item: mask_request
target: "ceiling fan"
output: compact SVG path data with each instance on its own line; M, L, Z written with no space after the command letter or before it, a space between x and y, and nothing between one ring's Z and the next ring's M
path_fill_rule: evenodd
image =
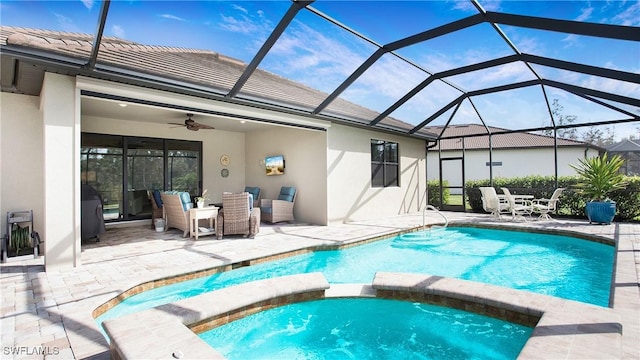
M188 118L185 120L183 124L179 123L168 123L174 125L183 126L187 128L188 130L197 131L201 129L214 129L214 127L205 124L201 124L197 122L192 119L193 115L193 114L189 113L187 114L186 114Z

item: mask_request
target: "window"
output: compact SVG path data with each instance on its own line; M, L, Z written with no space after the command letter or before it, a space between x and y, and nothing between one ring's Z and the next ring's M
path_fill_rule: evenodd
M149 192L153 190L176 190L189 192L192 197L199 193L202 176L201 164L202 150L202 142L140 137L134 137L98 134L81 133L81 180L83 184L89 184L99 192L103 200L103 213L105 220L118 221L151 218L152 208L149 198Z
M399 171L398 148L398 144L396 143L372 139L371 142L371 181L372 187L382 187L399 186Z

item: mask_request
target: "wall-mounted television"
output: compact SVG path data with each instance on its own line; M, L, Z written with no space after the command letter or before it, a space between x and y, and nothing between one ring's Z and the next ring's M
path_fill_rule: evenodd
M273 175L284 175L285 163L283 155L276 155L274 156L269 156L265 158L266 175L270 176Z

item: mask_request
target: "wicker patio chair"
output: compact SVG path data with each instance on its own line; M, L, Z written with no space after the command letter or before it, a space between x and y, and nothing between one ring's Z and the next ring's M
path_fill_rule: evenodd
M297 192L295 187L282 187L279 194L278 199L270 200L272 199L263 199L260 204L263 220L267 222L274 223L285 221L294 221L293 209Z
M253 207L252 198L247 191L242 193L223 193L222 198L222 208L218 213L216 225L216 235L219 240L225 235L236 234L241 234L245 237L254 238L259 231L261 213L259 207Z
M253 198L253 203L255 207L260 207L261 193L261 188L259 187L255 187L245 186L244 191L249 193L252 194Z
M176 228L184 231L183 237L187 237L189 233L189 210L192 206L189 194L185 192L181 192L175 194L161 193L161 197L163 205L163 216L165 220L165 231L171 228Z

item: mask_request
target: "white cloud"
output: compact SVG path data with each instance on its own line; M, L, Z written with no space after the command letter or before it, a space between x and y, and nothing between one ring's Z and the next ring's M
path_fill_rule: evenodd
M593 14L594 8L592 7L589 7L581 9L581 12L579 16L574 19L577 21L585 21L591 18L592 12Z
M247 9L236 4L234 4L232 5L233 9L237 10L246 14L248 14L248 13Z
M257 31L261 31L262 27L254 22L249 18L245 16L236 17L230 16L221 15L222 21L220 27L225 30L236 33L251 34Z
M580 36L573 34L569 34L561 40L564 44L563 48L567 49L568 48L576 47L581 45L580 40Z
M87 9L92 9L94 4L94 1L92 0L80 0Z
M111 31L113 34L115 36L119 38L125 38L125 32L121 25L114 25L112 26L111 27Z
M186 19L174 15L168 14L160 14L159 16L162 18L172 20L182 21L186 21Z
M636 1L635 3L613 17L614 23L628 26L640 26L640 1Z
M58 24L60 29L67 32L81 32L80 28L74 23L72 19L62 14L58 13L54 13L54 16Z
M478 11L474 5L468 0L454 0L454 4L453 9L462 11L469 12L477 13ZM501 0L485 0L487 1L480 0L479 2L482 8L487 11L496 11L500 10L501 6Z
M324 71L328 75L334 74L343 77L351 73L355 67L364 61L364 56L358 53L349 46L326 36L322 33L313 29L302 23L296 22L294 27L290 27L290 31L285 33L275 45L270 53L278 57L282 64L282 70L294 72L300 70L304 70L311 66L322 66L320 70Z

